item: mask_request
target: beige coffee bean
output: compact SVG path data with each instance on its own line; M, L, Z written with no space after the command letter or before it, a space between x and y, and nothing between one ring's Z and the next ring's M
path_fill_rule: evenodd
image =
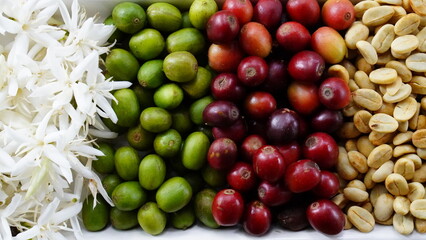
M422 129L414 131L412 138L413 145L419 148L426 148L426 129Z
M398 131L402 133L407 132L409 127L409 122L407 121L402 121L404 122L399 122L399 126L397 130Z
M412 91L412 89L410 85L408 84L403 84L396 94L392 95L391 95L387 93L383 95L383 101L390 103L396 103L402 101L408 97L409 97Z
M418 38L414 35L403 35L405 36L400 36L394 39L391 45L391 51L398 54L405 54L410 53L414 50L418 48L419 44L419 42Z
M408 84L412 87L412 93L426 95L426 77L420 76L413 76L411 80ZM425 63L426 65L426 62Z
M359 19L364 15L365 11L371 8L380 6L381 5L377 2L373 1L360 1L359 3L355 4L354 9L356 18Z
M381 221L376 219L376 224L378 224L386 226L392 226L393 222L393 217L389 218L389 219L385 221Z
M345 122L342 126L337 132L338 137L342 138L343 139L350 139L358 137L358 136L362 134L356 128L353 122Z
M380 87L384 87L385 89L384 93L382 94L388 93L390 95L395 95L399 90L402 87L403 83L402 79L398 76L396 80L393 83L385 85L380 85Z
M394 212L402 215L406 215L410 211L410 207L411 201L407 198L403 196L396 196L393 202L393 210L396 211Z
M392 173L393 173L394 166L394 162L392 161L387 161L378 168L372 176L372 180L377 183L384 182L387 177L388 176Z
M357 70L354 64L350 61L346 59L344 59L340 64L345 67L346 71L347 70L349 74L349 79L353 79L354 77L354 75Z
M354 139L350 139L348 140L347 140L345 144L345 148L347 152L352 151L357 151L356 141Z
M396 70L399 77L401 77L402 81L405 83L410 81L412 77L412 73L410 69L408 69L404 63L397 61L394 60L389 62L384 66L387 68L392 68Z
M356 42L356 46L360 53L368 64L372 65L376 64L378 60L378 56L376 51L374 47L367 41L363 40Z
M395 59L392 55L390 51L387 51L387 52L379 54L378 55L378 59L376 64L382 66L383 66L390 61L391 61Z
M357 57L355 64L358 70L366 72L368 75L374 68L374 66L372 64L368 63L366 59L363 57L359 57L358 59Z
M411 141L412 136L413 132L412 131L409 131L405 132L399 133L394 137L393 142L393 144L396 145L400 145L408 142Z
M383 133L375 131L372 131L368 136L369 139L372 144L377 146L391 142L394 136L394 133Z
M421 219L426 220L426 199L417 199L413 201L412 202L410 206L410 213L415 217Z
M402 5L402 0L376 0L374 1L378 2L382 5Z
M416 153L416 148L415 148L410 144L404 144L395 147L393 153L393 157L397 158L407 154Z
M410 0L410 5L412 9L413 9L415 13L422 16L426 16L426 0Z
M396 70L392 68L388 68L384 67L385 68L380 68L372 71L369 75L369 78L371 82L378 84L390 84L397 80L398 75Z
M413 12L413 11L410 5L410 0L402 0L402 5L404 9L408 12Z
M407 198L412 202L418 199L424 199L425 195L425 188L421 183L417 182L412 182L408 184L409 189L409 193L407 194Z
M344 38L346 43L346 46L350 49L357 49L356 44L358 41L365 40L369 37L369 28L360 22L359 21L355 21L347 31Z
M426 96L423 96L421 99L421 103L420 101L421 105L421 109L424 111L426 111Z
M352 229L353 225L352 224L348 219L347 215L345 214L344 213L345 219L344 231L345 230L347 230Z
M369 89L375 90L376 86L375 84L371 82L368 76L365 72L361 71L356 71L354 75L354 80L360 88Z
M393 222L392 224L395 230L400 233L406 235L407 235L411 234L414 230L414 220L411 214L402 215L397 213L393 215Z
M363 182L367 189L373 189L371 188L375 187L376 184L377 183L372 180L372 176L373 176L376 170L377 169L371 168L369 168L369 170L367 172L364 176ZM370 198L371 200L371 197Z
M405 195L409 192L407 180L401 175L396 173L391 173L393 174L388 175L385 181L385 186L388 191L395 196Z
M417 101L413 97L409 97L398 103L395 106L395 108L393 114L394 118L398 121L407 121L412 118L415 114L417 109Z
M415 228L417 232L422 233L426 233L426 220L421 219L417 218L416 217L414 221L415 225Z
M415 182L425 183L426 181L426 163L423 163L420 168L416 169L415 173L414 174L412 181Z
M408 58L411 54L411 52L401 53L399 53L395 52L391 47L391 55L396 59L402 60L406 60L406 58Z
M342 79L347 83L349 82L350 76L349 78L349 73L345 67L339 64L334 64L336 65L333 65L328 68L327 75L329 77L337 77Z
M370 194L370 201L375 208L376 204L376 203L379 196L385 193L389 193L385 186L382 184L377 184L371 189Z
M378 89L380 94L383 95L387 93L387 86L392 85L390 84L381 84L383 85L378 85Z
M382 26L379 29L372 39L371 44L375 49L378 53L384 53L390 49L391 45L395 38L394 27L394 25L390 24L386 24Z
M367 109L371 111L375 111L379 109L382 106L383 102L382 98L379 93L378 94L375 90L369 89L358 89L352 93L353 101L358 105Z
M426 27L423 27L422 30L419 31L416 35L416 36L418 39L419 43L418 50L421 52L426 52Z
M361 190L366 191L367 189L364 183L361 181L357 179L355 179L350 181L346 184L345 188L346 187L357 188Z
M348 83L349 88L351 92L355 91L359 89L360 89L360 88L353 79L350 79Z
M339 150L338 159L336 165L336 170L339 176L346 180L351 180L355 179L358 175L358 173L356 169L350 164L347 151L343 147L339 146Z
M370 127L369 126L369 122L372 116L372 115L369 111L363 110L359 111L353 116L353 121L356 128L362 133L370 133L371 131Z
M358 206L351 206L347 211L348 219L359 231L364 232L371 232L374 228L375 224L375 220L373 216L370 212L363 208Z
M391 19L388 22L388 23L395 24L403 17L407 15L407 11L403 8L405 7L399 6L392 6L395 12Z
M413 161L408 158L407 158L401 157L403 158L399 158L395 163L394 167L393 172L402 175L406 180L410 180L413 179L415 171L415 166Z
M405 63L408 68L413 71L418 72L426 72L426 53L416 53L411 55L406 59Z
M420 23L420 16L414 13L410 13L398 20L399 21L395 23L395 29L394 27L395 34L401 36L410 34L414 32L419 27Z
M422 159L416 154L407 154L402 157L410 159L414 163L415 169L419 169L422 165Z
M395 12L394 9L390 6L377 6L379 7L374 7L367 9L364 13L362 17L362 22L367 26L378 26L384 24L390 20Z
M383 133L390 133L395 132L398 128L399 125L396 119L391 116L386 114L380 113L378 113L373 115L370 119L369 123L369 127L374 131L375 131Z
M347 204L349 201L350 200L346 199L343 193L340 193L336 195L330 200L332 201L340 208L344 208Z
M393 115L393 112L396 104L392 103L383 102L383 103L380 109L376 111L373 112L376 113L382 113L390 115Z
M392 217L394 213L393 206L394 198L391 194L387 193L383 193L385 194L382 194L377 198L376 205L374 209L373 214L376 220L383 221L385 221Z
M361 153L366 157L368 156L375 147L369 140L367 135L366 137L365 135L360 137L356 140L357 150Z
M418 118L417 129L426 129L426 116L424 115L419 115Z
M409 121L409 128L413 130L417 129L418 121L418 117L420 113L420 103L417 103L416 113L414 115Z
M342 112L345 117L353 117L356 113L357 112L363 109L361 106L357 105L354 101L350 101L348 105L343 108Z
M365 209L371 213L372 213L374 208L372 204L369 202L365 202L366 203L362 203L362 205L360 205L361 207Z
M367 159L367 163L369 167L378 168L384 163L388 161L392 158L393 150L393 149L390 145L386 144L382 144L374 148L371 152Z

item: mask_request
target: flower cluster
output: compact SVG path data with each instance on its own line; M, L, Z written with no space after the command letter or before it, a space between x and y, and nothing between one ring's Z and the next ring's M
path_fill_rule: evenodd
M82 239L78 218L86 192L91 191L95 196L98 191L110 202L98 176L91 169L91 162L102 153L93 145L96 137L109 138L116 137L102 122L102 118L110 118L113 122L118 119L110 105L114 99L111 90L129 87L131 83L110 81L102 73L102 60L100 56L108 52L110 47L106 45L108 37L113 33L114 27L98 23L99 17L88 17L76 0L68 5L62 0L0 0L0 239L65 239L64 232L71 231L77 239ZM11 226L20 232L14 237L11 232Z

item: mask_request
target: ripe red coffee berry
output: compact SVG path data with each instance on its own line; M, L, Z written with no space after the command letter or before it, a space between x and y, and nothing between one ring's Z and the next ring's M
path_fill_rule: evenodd
M234 165L229 171L227 174L227 181L230 186L234 189L238 191L245 192L253 189L255 186L257 182L257 177L253 169L252 164L244 162L238 162L234 164Z
M312 203L308 208L306 212L308 220L311 226L318 231L327 234L331 235L335 235L341 232L344 228L345 222L345 218L344 214L340 208L333 202L327 199L323 199Z
M244 85L252 87L257 86L263 83L268 76L268 65L266 61L262 58L257 56L248 56L243 59L240 63L237 70L237 74L239 79Z
M207 158L209 165L213 168L217 170L225 170L229 169L233 166L237 159L238 155L238 150L237 146L234 141L228 138L220 138L214 140L211 144L208 151Z
M212 43L219 44L228 43L234 40L237 36L240 30L240 26L237 18L233 12L225 10L221 10L212 15L209 19L206 25L206 31L207 37Z
M238 224L242 218L244 211L244 202L243 198L240 193L232 189L223 189L216 194L213 200L212 207L212 214L214 219L219 225L224 226L234 226Z
M317 163L311 160L307 159L303 159L295 162L289 165L286 170L284 179L286 184L290 191L297 193L305 192L310 190L314 188L320 181L320 169Z
M243 225L244 230L248 233L252 235L259 236L266 234L270 228L272 220L272 215L269 209L266 205L259 201L254 201L249 203L245 211Z
M293 52L299 52L303 50L307 49L310 44L311 36L307 28L301 24L297 22L293 21L289 21L284 23L277 29L275 37L280 47L286 51Z
M318 92L319 99L322 104L328 108L334 110L339 110L344 108L350 103L351 99L351 91L347 83L343 79L336 77L332 77L324 80L320 85Z
M277 148L271 145L265 145L258 149L253 156L253 168L255 172L260 179L265 180L271 182L276 182L281 179L285 172L285 162L282 156L279 152Z
M322 8L321 13L322 19L326 25L333 28L337 30L343 30L349 28L355 20L355 10L353 5L350 0L327 0L324 4Z
M304 157L310 159L318 164L321 169L329 169L335 166L337 162L339 152L338 150L338 146L336 142L332 136L326 133L322 132L317 132L308 136L305 141L302 148L303 154Z

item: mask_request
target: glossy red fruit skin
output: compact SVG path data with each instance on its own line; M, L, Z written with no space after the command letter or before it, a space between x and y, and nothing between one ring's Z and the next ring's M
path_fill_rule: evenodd
M312 203L308 208L306 212L308 220L311 226L316 230L329 235L335 235L340 233L344 229L345 221L345 217L341 209L333 202L327 199L322 199Z
M253 4L249 1L251 0L226 0L223 5L222 8L224 10L228 10L232 12L236 15L240 25L242 25L252 20L253 14Z
M303 115L308 115L313 113L320 107L320 103L318 93L318 88L315 84L309 83L306 84L295 81L290 84L287 91L288 99L290 103L294 110Z
M290 21L282 24L277 30L275 34L276 39L281 48L287 51L295 53L306 49L309 47L311 39L311 35L306 27L299 23L294 21Z
M280 22L283 9L281 2L278 0L259 0L254 7L254 12L253 17L254 21L258 22L266 26L266 28L270 30L274 30L278 25Z
M240 62L243 57L243 53L237 41L235 41L225 44L211 44L208 51L208 63L210 67L214 70L218 72L235 72Z
M284 184L280 183L272 183L265 181L264 181L259 184L257 191L259 200L266 205L271 207L275 206L279 206L284 204L288 202L292 199L293 193L286 188Z
M287 166L292 163L297 161L298 160L302 157L302 148L300 144L296 141L293 141L287 144L279 145L276 146L278 150L283 157L286 163L286 167Z
M284 179L285 183L289 190L295 193L300 193L308 191L314 188L320 181L320 169L317 163L311 160L307 159L301 159L291 164L287 167Z
M285 172L285 162L283 158L279 152L277 148L271 145L265 145L258 149L253 156L253 168L258 177L261 179L272 183L277 181L282 178Z
M338 193L340 185L339 180L335 174L331 172L325 170L321 170L321 178L319 184L315 186L312 190L312 191L317 197L322 198L329 199L336 195Z
M225 170L229 169L233 166L237 159L238 155L238 148L234 141L228 138L220 138L214 140L211 144L208 151L207 158L209 164L213 169L220 170Z
M243 85L251 87L257 86L263 83L268 76L269 68L267 62L263 58L256 56L248 56L241 60L240 64L238 66L237 72L238 78Z
M277 104L277 103L273 95L267 92L260 91L257 91L250 93L246 98L244 102L244 109L246 114L250 117L256 119L266 119L270 114L276 110Z
M317 1L318 0L288 0L287 4L286 5L286 10L288 14L293 21L296 21L302 24L308 28L314 26L319 22L320 18L320 7Z
M241 192L246 192L251 190L256 187L257 182L257 178L252 166L250 163L240 161L235 163L233 167L231 168L227 174L227 181L231 188Z
M337 162L339 152L338 150L338 146L336 142L333 137L326 133L322 132L316 132L309 135L306 139L302 147L303 157L310 159L318 164L321 169L329 169L335 166Z
M291 77L295 80L304 83L316 83L320 80L323 73L325 69L325 62L323 58L317 53L313 51L308 50L304 50L295 54L290 60L288 66L288 70Z
M261 147L267 144L266 140L261 136L256 134L252 134L246 137L245 137L241 144L240 148L240 152L244 160L251 163L254 153Z
M233 124L229 126L225 127L213 127L212 130L212 134L214 138L214 139L226 137L232 139L234 142L239 143L243 140L246 135L247 129L247 127L245 121L241 118L240 118Z
M264 82L262 84L261 88L266 91L277 95L282 93L286 88L290 80L287 70L287 63L283 60L277 59L273 59L268 62L269 68L268 75Z
M351 99L351 91L347 83L343 79L336 77L331 77L324 80L320 85L318 92L320 102L325 106L330 109L335 110L339 110L344 108L350 103Z
M344 30L350 27L355 20L355 13L354 6L351 1L347 0L330 0L325 2L322 8L321 13L322 19L324 23L328 26L333 28L339 31Z
M213 200L212 207L212 214L215 220L219 225L224 226L234 226L238 224L243 217L244 209L244 200L240 193L232 189L223 189L216 194Z
M218 100L226 100L234 102L242 101L246 94L246 90L244 86L240 83L236 74L232 73L220 73L212 80L210 89L213 97Z
M293 141L299 137L300 129L300 118L298 114L294 111L290 109L286 108L282 108L276 110L271 114L266 123L266 135L268 140L272 143L276 145L284 144Z
M243 227L246 232L252 235L256 236L260 236L266 234L270 228L272 220L272 215L268 207L259 201L253 201L248 204L245 211L244 216Z
M237 18L233 12L225 10L220 10L211 16L207 22L206 27L206 32L208 40L213 43L217 44L221 44L228 43L234 40L238 35L240 30L240 26Z
M239 38L239 42L241 47L246 54L253 56L257 56L262 58L266 58L270 53L272 49L272 36L263 24L256 22L248 22L241 27Z
M207 105L203 111L203 120L208 126L217 127L226 127L231 125L237 121L240 117L240 113L238 107L233 102L221 100L216 100Z
M319 132L333 133L336 131L343 125L344 121L343 115L341 111L337 110L323 109L314 114L314 115L311 120L310 124L313 130Z

